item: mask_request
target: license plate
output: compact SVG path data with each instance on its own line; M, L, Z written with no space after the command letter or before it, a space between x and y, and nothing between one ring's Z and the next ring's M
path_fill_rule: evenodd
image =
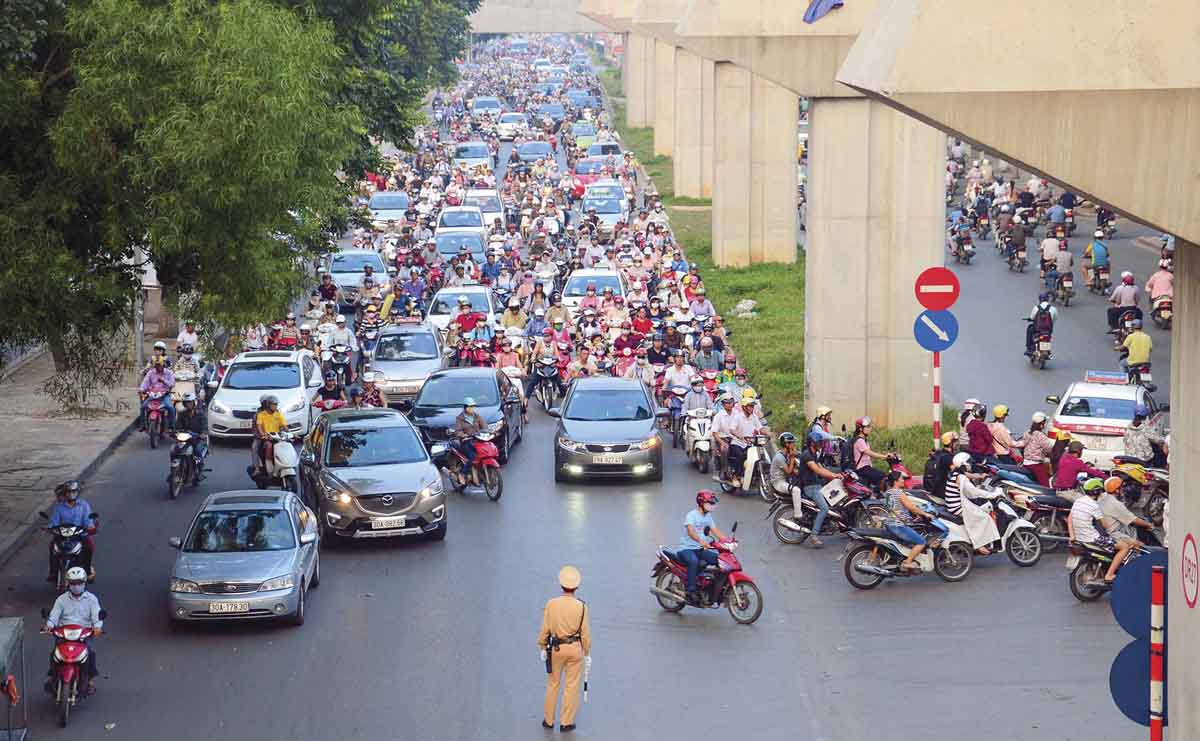
M216 614L224 614L249 613L249 602L211 602L209 606L209 612Z
M1047 351L1051 350L1051 342L1040 342L1039 345L1039 349L1042 350Z
M618 454L609 454L607 455L596 455L592 456L592 464L619 464L623 463L623 456Z
M1172 311L1170 310L1162 310L1164 311L1160 312L1162 317L1165 318L1171 318L1172 316Z
M1016 254L1017 254L1018 259L1026 259L1027 254L1025 250L1018 250Z
M1152 374L1148 372L1144 372L1140 374L1140 379L1144 382L1148 382L1152 381Z
M371 521L372 529L389 529L403 527L406 525L406 516L375 519Z

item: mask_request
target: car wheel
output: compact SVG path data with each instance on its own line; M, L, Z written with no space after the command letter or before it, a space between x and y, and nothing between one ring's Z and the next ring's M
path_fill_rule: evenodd
M310 586L310 588L317 588L320 584L320 558L318 553L315 557L316 560L314 566Z
M444 521L439 523L436 529L429 534L429 539L436 541L442 541L446 536L448 527L447 523Z
M498 459L501 465L508 465L510 454L510 435L507 429L504 434L503 445L500 447Z
M291 625L298 627L304 625L306 614L306 586L302 579L299 588L299 593L296 611L290 616L289 621Z

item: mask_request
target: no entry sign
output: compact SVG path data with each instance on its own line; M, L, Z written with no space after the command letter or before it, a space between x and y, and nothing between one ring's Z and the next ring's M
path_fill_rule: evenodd
M958 279L952 271L943 267L932 267L923 271L917 278L915 282L915 294L918 301L923 307L932 311L942 311L947 309L955 303L960 293L960 285Z
M1200 587L1200 556L1198 556L1196 541L1192 534L1188 532L1183 543L1181 562L1181 573L1185 602L1189 608L1195 608Z

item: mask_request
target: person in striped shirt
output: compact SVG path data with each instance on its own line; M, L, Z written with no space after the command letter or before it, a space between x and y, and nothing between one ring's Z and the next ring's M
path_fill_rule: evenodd
M991 516L972 501L974 499L994 499L998 494L978 487L970 479L971 453L959 452L952 458L950 475L945 486L946 507L954 514L962 518L963 524L978 554L982 556L991 555L989 545L1001 539L995 523Z

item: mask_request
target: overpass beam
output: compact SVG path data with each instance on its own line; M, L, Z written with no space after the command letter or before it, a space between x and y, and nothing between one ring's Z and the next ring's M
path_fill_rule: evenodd
M920 309L914 297L913 280L924 268L942 264L945 220L944 184L945 134L878 103L863 99L827 99L814 100L809 112L813 134L810 140L806 256L806 404L810 413L819 405L834 407L844 416L870 415L879 425L902 426L930 420L930 356L913 341L912 324Z
M713 187L714 117L714 63L681 48L675 50L674 143L673 166L675 195L697 198L711 198Z
M653 146L655 154L661 156L674 156L674 146L677 90L675 77L676 67L676 46L656 39L654 43L655 50L654 73L654 106L653 123L654 129Z
M714 68L714 110L715 126L713 197L713 259L718 266L742 266L760 262L794 262L796 258L796 220L798 95L731 63L717 62Z
M628 78L626 108L627 123L630 127L639 128L653 126L656 109L655 94L655 68L656 54L655 41L652 37L632 32L628 34L626 50Z

